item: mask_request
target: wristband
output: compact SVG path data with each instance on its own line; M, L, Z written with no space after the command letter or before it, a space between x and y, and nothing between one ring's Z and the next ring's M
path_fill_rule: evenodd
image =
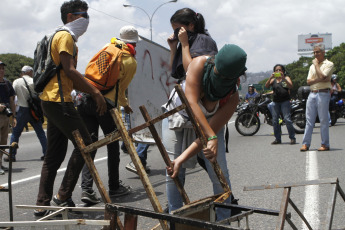
M217 139L217 136L215 135L216 136L212 136L208 138L208 141L215 139Z

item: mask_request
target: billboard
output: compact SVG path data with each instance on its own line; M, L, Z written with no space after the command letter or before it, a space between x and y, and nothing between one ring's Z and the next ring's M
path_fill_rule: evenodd
M327 51L331 49L332 49L332 34L330 33L324 33L322 34L318 33L316 34L306 34L298 35L298 54L301 55L312 55L313 49L314 44L319 43L323 43L325 46L325 50Z
M152 119L162 114L161 106L167 102L171 91L177 82L178 81L170 76L170 67L169 63L170 57L170 51L167 49L145 38L140 36L141 40L137 44L136 48L137 70L133 79L129 86L128 94L129 103L134 112L130 116L130 126L133 128L146 122L145 121L140 111L139 106L144 105ZM133 135L134 139L139 142L150 143L154 142L148 128L140 131ZM159 122L154 125L161 136L161 122Z

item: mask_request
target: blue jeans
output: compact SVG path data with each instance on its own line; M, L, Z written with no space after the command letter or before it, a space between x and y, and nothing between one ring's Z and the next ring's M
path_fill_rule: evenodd
M23 130L27 123L29 122L34 129L42 147L42 151L43 155L45 155L47 150L47 140L46 135L42 127L42 122L40 121L36 121L31 117L29 108L27 107L22 107L20 106L18 111L17 114L17 124L13 129L12 134L10 140L10 144L14 143L12 142L16 142L18 143ZM14 148L13 147L12 155L15 156L18 149Z
M316 118L317 114L318 115L320 122L321 144L329 148L329 121L328 116L330 97L330 92L323 92L315 93L311 92L308 97L306 108L306 126L303 139L303 145L310 147L311 144L312 134Z
M182 147L183 129L175 130L170 130L168 126L168 120L167 118L163 120L162 127L162 137L163 143L172 161L178 157L185 150ZM166 186L168 201L169 208L169 212L181 208L183 205L183 201L181 196L174 182L169 175L166 174ZM225 153L224 132L224 127L217 134L218 144L218 148L217 161L223 173L226 180L230 187L231 187L229 175ZM212 181L214 194L225 193L214 171L210 162L205 158L204 154L201 154L203 159L205 160L207 170L209 177ZM230 216L230 210L223 209L221 210L217 210L217 220L220 220ZM178 176L180 181L184 186L186 169L181 167ZM226 199L226 203L230 203L230 199Z
M141 161L141 162L143 165L145 167L147 163L147 153L149 146L148 144L140 143L139 143L136 150Z
M274 133L276 140L281 142L281 128L279 122L279 117L282 112L283 116L289 134L289 138L292 140L296 139L295 138L295 132L292 124L291 117L291 108L290 101L286 100L288 101L280 102L274 102L270 103L271 105L272 121L274 132Z

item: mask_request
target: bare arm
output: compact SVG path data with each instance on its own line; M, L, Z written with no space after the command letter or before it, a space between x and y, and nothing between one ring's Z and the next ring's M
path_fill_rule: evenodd
M177 46L178 40L174 38L174 33L170 35L167 40L168 44L170 48L170 66L172 66L174 58L175 55L177 50Z
M268 88L272 85L272 84L274 80L274 75L273 72L267 81L266 80L265 87Z
M68 77L72 80L74 88L80 91L90 94L95 101L97 105L97 112L101 115L103 115L106 111L106 105L105 100L103 96L98 89L94 87L86 81L82 75L75 69L74 64L74 60L72 56L66 52L61 52L60 54L60 58L63 69L67 76Z
M289 76L285 76L284 75L283 80L284 78L287 84L287 86L290 90L291 89L293 88L293 84L290 77Z
M181 27L180 31L179 32L178 37L182 47L182 60L183 66L185 71L187 71L189 65L192 61L192 57L191 57L189 44L188 40L188 36L187 32L184 27Z
M342 88L341 87L338 83L336 83L338 92L341 92Z

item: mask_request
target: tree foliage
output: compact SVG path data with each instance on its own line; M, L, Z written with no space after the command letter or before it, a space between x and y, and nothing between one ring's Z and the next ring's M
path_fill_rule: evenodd
M5 73L5 78L12 82L17 78L20 76L21 70L24 65L28 65L32 67L33 67L34 61L32 58L24 56L19 54L14 54L8 53L6 54L0 54L0 60L6 64Z

